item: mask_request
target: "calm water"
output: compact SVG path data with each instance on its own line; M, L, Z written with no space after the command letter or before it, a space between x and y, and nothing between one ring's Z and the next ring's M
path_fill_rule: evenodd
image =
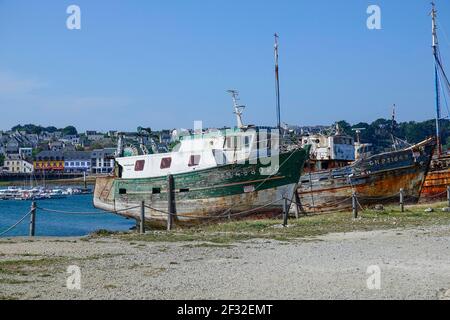
M106 229L112 231L124 231L128 230L135 225L135 220L129 220L113 214L107 213L100 214L78 215L54 213L45 212L38 209L36 217L36 236L83 236L100 229ZM92 195L80 195L78 196L72 196L62 199L43 200L37 201L37 205L41 207L56 210L83 212L104 212L94 208L92 202ZM4 231L15 223L29 211L31 206L31 201L4 201L0 200L0 233ZM27 217L19 226L3 237L20 236L27 236L29 231L29 217Z

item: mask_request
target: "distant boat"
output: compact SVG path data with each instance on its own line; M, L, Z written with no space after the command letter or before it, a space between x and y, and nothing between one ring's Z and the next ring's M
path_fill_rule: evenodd
M442 64L437 33L437 25L436 21L437 17L437 11L433 2L431 15L432 19L432 40L433 56L435 64L434 72L435 76L436 130L436 134L438 146L436 149L437 152L432 159L429 172L424 183L421 195L421 200L426 202L432 200L445 199L447 196L447 187L450 186L450 155L442 153L442 145L440 128L441 112L441 94L446 95L450 97L450 83Z
M355 191L360 205L399 203L399 190L403 189L406 203L416 203L419 199L420 194L436 143L435 139L431 138L412 146L399 150L373 155L363 156L355 161L355 151L353 138L336 132L338 134L329 136L321 135L315 135L304 138L303 143L312 144L311 158L307 164L297 191L300 202L300 209L308 213L317 213L347 209L352 206L351 197Z

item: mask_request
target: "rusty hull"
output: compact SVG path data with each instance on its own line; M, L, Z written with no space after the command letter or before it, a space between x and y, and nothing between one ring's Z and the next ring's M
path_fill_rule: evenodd
M298 192L303 210L308 213L330 212L349 209L352 205L351 195L355 191L360 205L366 205L399 203L399 190L404 189L405 203L417 203L419 199L421 190L428 170L435 144L434 139L428 139L421 143L407 149L377 155L358 161L353 164L343 168L329 170L306 174L302 176Z

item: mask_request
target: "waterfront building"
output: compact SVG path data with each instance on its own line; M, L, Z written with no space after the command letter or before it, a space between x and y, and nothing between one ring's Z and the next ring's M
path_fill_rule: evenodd
M91 171L91 152L79 151L68 151L64 153L64 172L69 173L80 173L85 172L87 173Z
M114 159L116 151L116 148L106 148L102 149L97 149L91 152L91 172L94 174L107 174L112 172L114 168Z
M32 164L25 160L18 154L9 154L4 161L3 172L11 173L12 174L29 174L33 172L34 171L33 164Z
M49 150L47 151L42 151L35 157L34 166L35 171L51 171L60 172L64 171L64 155L62 151L55 151Z

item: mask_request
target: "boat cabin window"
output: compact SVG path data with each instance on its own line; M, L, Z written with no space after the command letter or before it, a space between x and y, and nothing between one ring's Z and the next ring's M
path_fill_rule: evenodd
M191 155L190 158L188 166L190 167L197 166L201 163L200 162L201 156L199 155Z
M119 190L119 194L122 195L127 193L127 190L123 188L122 188L120 189Z
M165 157L167 158L162 158L161 160L160 169L167 169L171 167L172 158L170 157Z
M161 188L153 188L152 190L152 194L160 194L161 192Z
M137 171L143 171L144 169L145 164L145 160L140 160L136 161L134 170Z

